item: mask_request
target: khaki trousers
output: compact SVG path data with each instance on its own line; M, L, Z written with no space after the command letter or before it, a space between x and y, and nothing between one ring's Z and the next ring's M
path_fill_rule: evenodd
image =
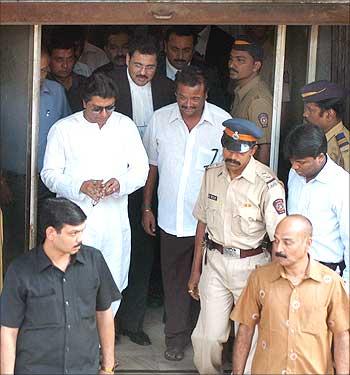
M199 318L196 326L191 338L194 350L194 364L201 375L210 375L222 373L222 353L223 345L228 339L230 331L230 314L234 304L238 299L242 291L245 286L250 273L255 269L257 265L262 265L270 262L270 257L264 253L255 256L239 259L230 256L224 255L215 250L206 250L206 254L203 258L202 273L199 284L200 301L201 307ZM251 349L247 361L245 373L250 373L252 360L255 350L257 339L257 332L255 332L252 342ZM207 258L207 264L205 264L205 258Z

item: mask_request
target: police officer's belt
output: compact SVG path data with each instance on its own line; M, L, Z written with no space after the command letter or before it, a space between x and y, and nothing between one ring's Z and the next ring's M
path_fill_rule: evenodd
M263 248L260 246L255 249L242 250L237 248L225 247L212 241L211 239L207 238L206 240L206 244L209 250L216 250L222 254L229 255L239 258L244 258L254 256L263 253Z

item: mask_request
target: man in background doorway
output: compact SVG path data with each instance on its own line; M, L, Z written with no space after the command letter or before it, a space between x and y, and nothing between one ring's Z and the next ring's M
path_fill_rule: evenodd
M96 70L102 72L106 72L115 68L121 67L121 68L126 66L126 57L129 50L129 44L131 37L131 31L126 27L118 26L108 27L105 34L104 50L106 54L110 61L109 63L103 65Z
M62 118L66 117L72 113L66 97L65 91L62 85L52 80L46 79L46 77L49 71L49 55L46 49L42 47L41 55L40 91L39 127L37 162L39 176L38 177L38 200L39 204L43 199L53 195L43 183L40 177L40 173L43 167L44 155L46 147L48 133L53 124Z
M305 86L300 90L302 98L304 102L304 118L308 123L316 125L322 128L325 133L327 140L327 153L334 162L349 172L350 168L350 151L349 141L350 143L349 131L344 125L342 121L342 117L345 111L345 100L348 93L345 89L334 83L325 80L312 82Z
M67 34L59 31L52 34L48 46L49 58L50 56L49 64L50 70L47 75L48 79L58 82L64 87L70 107L73 113L83 109L82 99L80 94L81 88L87 77L82 76L73 72L73 68L76 60L73 41L67 37Z
M231 111L232 117L246 119L253 122L263 130L263 137L259 139L258 148L256 152L256 159L269 166L270 156L271 133L272 121L272 96L266 83L261 80L260 73L264 57L264 52L261 46L251 38L245 35L237 36L233 44L230 56L229 65L230 78L235 82L236 86L234 90L234 100L232 104Z
M196 58L195 51L194 49L197 42L197 35L191 27L187 26L172 26L167 30L164 41L164 53L159 60L159 71L167 76L170 80L175 80L176 73L189 65L197 66L205 73L208 84L208 102L212 103L224 109L229 109L229 101L223 90L222 82L216 70L210 67L201 59Z

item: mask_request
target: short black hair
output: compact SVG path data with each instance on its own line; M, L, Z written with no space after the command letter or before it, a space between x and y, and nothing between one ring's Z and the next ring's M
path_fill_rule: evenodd
M93 96L98 96L102 98L110 98L114 97L117 101L119 94L119 90L117 85L113 79L103 73L96 72L86 79L82 85L81 90L81 96L82 100L86 102L90 101Z
M104 35L104 46L106 46L108 42L109 37L112 35L124 34L128 35L129 39L129 40L133 37L133 33L131 29L126 26L120 25L116 25L118 26L113 25L106 28Z
M193 40L193 48L196 44L198 39L198 35L197 34L191 27L182 25L176 25L178 26L173 26L169 28L166 32L164 40L167 42L168 42L171 34L174 34L178 36L192 36Z
M314 103L320 108L321 112L320 115L322 116L325 111L331 109L335 111L336 113L337 119L341 120L343 118L345 111L345 100L342 98L331 98L333 99L329 99L316 102Z
M140 53L140 54L149 55L156 55L157 58L158 56L159 50L158 50L156 42L154 37L149 35L145 35L141 36L135 37L130 41L129 46L129 53L130 59L136 51Z
M47 198L42 202L40 206L39 217L39 226L38 224L39 232L44 240L46 236L46 229L51 226L59 233L62 229L64 225L69 225L76 226L84 223L87 217L80 207L76 204L69 200L65 198Z
M51 36L51 37L47 46L47 47L50 57L54 49L72 49L74 53L74 50L75 46L74 42L74 38L70 35L69 31L64 29L59 29L61 30L56 30Z
M206 92L208 91L208 84L206 75L204 71L198 67L194 65L189 65L184 68L176 73L175 84L176 91L177 89L179 84L183 84L187 86L193 87L198 85L203 84Z
M322 154L326 155L327 151L327 140L323 130L319 126L311 124L303 124L297 126L289 132L286 138L284 145L284 155L286 159L302 159L308 157L316 158L318 155Z

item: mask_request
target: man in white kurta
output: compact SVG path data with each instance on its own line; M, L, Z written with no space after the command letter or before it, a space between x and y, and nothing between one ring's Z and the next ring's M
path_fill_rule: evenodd
M148 171L148 159L136 127L132 120L121 114L113 111L116 97L115 83L99 72L88 79L83 96L84 111L78 112L55 123L49 133L43 168L41 175L43 181L50 190L73 201L81 207L87 216L86 228L83 237L83 243L97 248L101 250L120 291L126 288L130 258L130 227L127 208L128 195L144 185ZM114 302L112 307L115 314L119 306L119 302Z

